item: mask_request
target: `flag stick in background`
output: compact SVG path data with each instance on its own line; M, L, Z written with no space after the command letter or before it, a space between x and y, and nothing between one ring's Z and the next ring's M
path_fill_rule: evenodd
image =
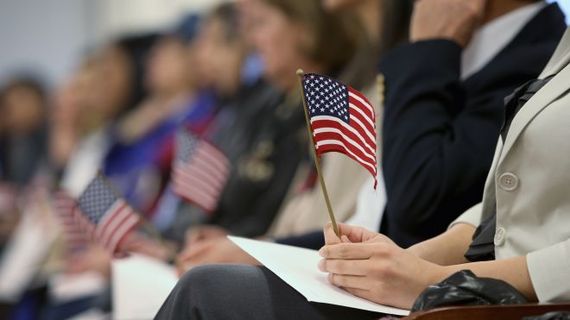
M378 102L378 106L379 110L383 109L383 107L385 99L385 78L383 74L379 73L377 76L376 81L377 86Z
M305 91L303 83L304 70L298 68L297 72L297 76L299 76L302 94L303 107L306 121L307 128L310 139L311 148L316 169L327 207L329 216L335 233L339 238L340 236L338 226L332 207L324 179L320 169L320 161L316 149L316 145L314 139L313 133L309 118L308 109L305 97Z

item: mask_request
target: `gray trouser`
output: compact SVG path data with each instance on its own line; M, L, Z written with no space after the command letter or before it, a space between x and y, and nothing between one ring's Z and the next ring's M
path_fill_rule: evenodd
M236 319L266 320L277 319L292 319L296 320L309 319L313 320L330 319L370 319L379 318L379 314L323 304L310 303L300 294L265 268L237 265L209 265L192 269L182 277L163 305L155 318L156 320L177 319L198 319L202 320L219 319L229 320Z

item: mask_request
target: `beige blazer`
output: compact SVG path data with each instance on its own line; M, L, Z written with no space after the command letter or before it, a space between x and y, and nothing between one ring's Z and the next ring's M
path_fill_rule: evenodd
M497 223L494 241L496 258L501 259L517 256L526 255L531 280L540 302L570 301L570 65L570 29L568 29L552 58L539 78L557 75L529 100L516 116L512 123L504 144L499 140L491 170L488 176L482 203L470 209L453 223L469 223L477 226L493 210L489 207L497 203Z

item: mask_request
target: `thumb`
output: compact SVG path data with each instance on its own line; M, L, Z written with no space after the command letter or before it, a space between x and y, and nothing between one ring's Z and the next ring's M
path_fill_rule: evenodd
M327 223L324 228L324 232L325 244L333 244L342 243L341 239L337 236L331 223Z

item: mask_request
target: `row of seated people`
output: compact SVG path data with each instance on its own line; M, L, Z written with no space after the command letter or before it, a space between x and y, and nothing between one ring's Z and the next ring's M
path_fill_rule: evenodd
M412 1L316 1L244 0L234 5L222 5L196 24L196 17L189 18L179 29L162 35L154 44L145 67L128 61L124 43L117 43L88 58L74 78L58 96L49 145L49 164L61 174L61 186L77 197L100 167L126 197L169 241L166 245L149 240L133 249L168 261L177 260L180 273L203 263L234 263L259 264L225 238L227 234L262 238L277 242L318 249L326 243L321 229L328 216L310 156L296 69L330 75L363 91L375 102L375 65L379 57L386 84L385 105L377 105L381 166L378 191L372 189L374 179L351 161L339 155L327 155L323 160L323 172L338 219L382 232L401 247L408 247L442 233L461 213L481 201L485 182L505 114L504 98L522 84L537 77L547 63L565 29L564 17L557 5L536 1L488 1L486 12L477 17L484 22L466 31L448 34L429 19L439 15L457 19L462 18L430 3L417 4L412 20ZM229 178L212 212L177 196L170 185L175 132L181 125L220 148L231 164ZM96 271L108 277L110 256L95 245L64 259L67 273ZM200 274L195 272L182 280L158 317L169 318L185 317L188 304L179 300ZM145 78L148 93L144 100L134 87ZM470 8L449 0L445 4L469 13ZM405 307L408 300L378 301ZM51 312L51 319L69 316ZM232 309L212 304L219 311Z
M275 240L284 243L319 248L323 259L318 267L328 274L331 283L357 296L380 303L408 309L423 290L462 269L470 269L478 275L504 280L530 301L552 302L568 300L568 273L560 268L567 265L567 234L560 225L567 198L558 190L568 183L562 173L566 161L554 158L543 143L549 141L564 150L564 122L557 118L565 115L568 50L567 36L556 49L565 29L564 16L557 5L536 1L477 1L466 3L455 1L421 1L416 4L410 30L410 42L382 54L380 70L386 77L387 91L383 115L382 166L388 199L379 229L383 235L343 223L338 236L330 226L322 232ZM275 319L300 317L304 319L379 318L379 314L311 303L266 269L239 265L194 267L198 264L221 262L259 263L229 244L223 245L226 251L208 256L200 246L192 243L186 256L191 269L178 284L157 315L156 319L207 319L226 318ZM537 167L537 162L551 166L547 169ZM280 5L267 1L278 12ZM559 139L552 139L548 132L556 134ZM486 196L480 204L483 188ZM221 250L214 244L209 250Z

